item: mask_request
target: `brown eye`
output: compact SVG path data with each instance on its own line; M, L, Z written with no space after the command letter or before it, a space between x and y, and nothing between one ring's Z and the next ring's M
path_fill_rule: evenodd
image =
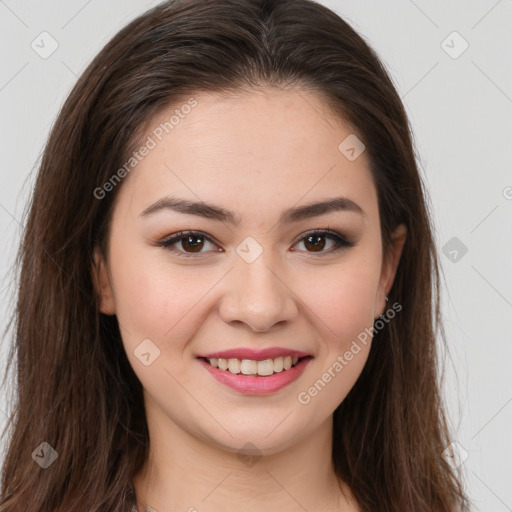
M307 237L303 240L307 240L304 242L305 248L306 246L309 250L311 248L312 251L317 252L322 251L326 244L325 241L325 235L312 235Z
M195 232L190 231L186 232L181 232L174 235L170 238L159 242L158 245L163 247L168 250L175 253L181 257L192 257L195 255L200 255L209 251L203 251L205 244L209 243L215 246L215 243L207 236L201 232ZM221 252L220 248L215 252Z
M204 245L204 241L197 242L205 237L194 235L192 236L188 236L181 238L181 242L182 248L186 251L196 252L200 252Z
M322 230L324 231L317 231L306 234L299 242L304 244L306 252L323 254L335 252L342 249L355 246L355 243L349 241L341 235L335 232L328 231ZM329 249L324 250L328 244L327 240L331 240L333 244Z
M174 234L171 238L158 242L158 245L168 250L177 254L177 256L187 258L201 255L209 251L203 250L206 244L210 243L215 247L214 252L223 252L223 249L219 248L214 241L203 232L199 232L188 231ZM349 241L341 235L335 232L324 230L307 233L298 243L303 243L307 253L318 253L318 255L333 253L345 248L352 247L357 244ZM329 239L332 245L329 247Z

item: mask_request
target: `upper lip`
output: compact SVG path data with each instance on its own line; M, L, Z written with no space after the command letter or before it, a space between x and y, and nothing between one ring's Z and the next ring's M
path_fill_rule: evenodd
M271 347L273 348L262 349L240 348L236 348L223 351L214 352L207 354L197 356L201 358L211 359L216 358L231 359L229 358L255 360L259 361L267 359L273 359L279 357L284 357L288 356L300 358L310 356L310 354L300 351L277 347Z

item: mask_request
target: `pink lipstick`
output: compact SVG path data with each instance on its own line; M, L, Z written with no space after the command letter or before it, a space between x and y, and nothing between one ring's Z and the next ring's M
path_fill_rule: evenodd
M313 358L310 354L304 352L276 347L262 350L243 348L215 352L198 356L199 363L219 382L241 393L251 395L267 395L278 391L298 379Z

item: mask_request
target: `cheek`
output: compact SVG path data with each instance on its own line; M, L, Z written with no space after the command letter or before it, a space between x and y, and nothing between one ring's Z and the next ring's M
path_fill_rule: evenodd
M178 346L189 317L193 317L193 307L204 293L209 280L207 276L200 280L193 273L167 265L161 258L147 257L148 248L144 248L139 251L131 249L128 253L130 257L121 257L122 247L112 251L113 280L115 284L115 299L118 322L124 327L122 331L123 339L128 346L137 345L142 339L149 338L162 350L168 348L165 342L170 336L177 342L173 344ZM151 248L152 252L164 249Z
M318 324L323 326L322 332L326 334L326 340L330 339L340 350L363 330L373 325L375 297L378 284L378 265L373 262L364 262L353 257L353 263L344 265L336 266L321 272L316 270L303 289L302 294L306 303L316 315Z
M374 320L373 316L376 286L376 271L370 266L360 264L338 269L332 276L316 276L314 286L310 286L307 304L314 312L313 316L317 332L320 337L317 369L297 397L299 403L311 408L311 417L322 417L327 412L332 413L345 398L353 387L360 375L366 363L371 346L371 330Z

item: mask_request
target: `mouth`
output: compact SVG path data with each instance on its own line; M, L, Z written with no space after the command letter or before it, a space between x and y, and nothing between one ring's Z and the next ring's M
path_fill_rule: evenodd
M200 358L212 367L222 371L237 375L243 375L253 377L269 377L275 374L286 372L295 367L304 359L311 359L311 356L300 357L299 356L281 356L274 358L269 358L262 360L230 358L210 358L202 357Z
M296 381L306 369L313 360L313 356L302 353L290 353L286 355L280 355L271 358L267 356L264 360L261 354L252 356L258 359L250 359L230 357L206 357L202 356L197 358L202 367L218 382L236 392L245 395L257 395L261 396L276 393Z

